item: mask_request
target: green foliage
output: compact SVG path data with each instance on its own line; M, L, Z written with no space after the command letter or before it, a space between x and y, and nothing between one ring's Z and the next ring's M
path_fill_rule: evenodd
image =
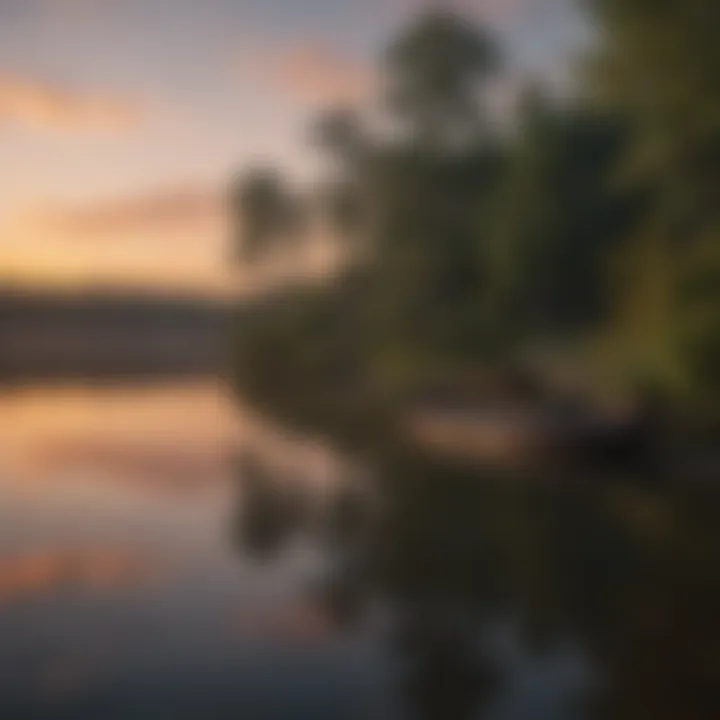
M520 136L510 156L497 201L492 249L496 252L494 279L496 299L520 334L546 339L565 334L592 332L608 309L607 257L617 244L619 232L626 226L636 211L638 199L621 195L612 187L612 173L627 139L625 130L618 121L578 107L555 108L537 95L531 101L524 103L520 123Z
M645 0L594 0L600 27L598 50L584 98L560 103L531 88L518 106L515 134L494 135L483 111L489 77L498 69L498 52L484 31L451 14L433 11L419 18L388 50L384 72L388 87L385 109L403 131L384 138L373 137L353 113L337 110L325 114L314 128L314 138L333 163L323 205L360 269L324 287L297 292L250 310L244 321L243 361L246 379L289 395L354 395L365 400L401 395L437 376L469 376L468 369L505 367L509 376L540 351L559 369L578 358L590 376L603 364L603 387L633 400L647 394L704 419L716 417L720 392L720 82L720 46L708 28L719 26L716 0L691 0L683 4ZM255 172L245 179L237 199L249 256L275 249L297 226L297 204L278 176ZM532 385L552 382L536 367Z
M474 137L482 117L479 105L478 87L498 66L498 56L494 44L486 34L454 14L436 11L424 15L392 45L387 55L386 69L389 80L388 106L409 129L411 137L427 147L447 149Z
M620 283L617 299L618 331L615 350L626 357L651 356L651 362L640 363L638 370L678 401L698 411L700 405L718 405L720 386L717 369L720 364L720 128L720 45L716 39L720 20L720 5L714 0L692 0L682 3L635 0L596 0L595 9L605 31L603 48L597 61L596 84L601 101L627 117L633 128L633 145L624 160L623 173L627 186L640 188L651 197L636 233L628 233L624 282Z
M493 270L482 265L483 245L488 239L479 234L479 215L496 182L500 162L499 153L492 149L478 149L462 155L441 157L403 149L389 156L376 184L378 214L374 240L377 253L375 302L398 341L408 345L409 352L431 354L445 353L468 354L480 342L482 333L482 308L486 283L485 275Z

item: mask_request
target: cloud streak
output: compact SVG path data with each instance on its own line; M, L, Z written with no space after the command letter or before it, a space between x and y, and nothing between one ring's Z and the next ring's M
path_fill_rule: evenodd
M31 553L24 555L0 557L0 604L22 601L38 597L45 597L70 588L86 591L110 591L120 588L131 587L156 577L157 572L146 559L120 551L100 549L81 551L52 551Z
M63 243L68 249L79 244L87 246L127 245L135 240L163 245L176 244L182 239L199 240L210 232L216 232L226 219L225 199L222 192L206 186L173 186L143 193L104 200L93 200L77 205L40 205L8 218L3 229L7 246L15 239L23 245L52 238L54 243Z
M23 79L0 73L0 122L8 122L21 127L28 127L38 130L69 134L122 134L136 127L141 122L142 114L137 105L98 94L79 92L37 81Z
M305 43L288 48L271 51L252 49L241 56L241 71L258 86L297 104L308 106L324 106L336 104L356 104L366 100L371 96L376 86L375 74L370 66L345 54L328 44L320 43Z
M119 236L126 237L136 234L151 233L161 238L165 232L169 240L179 232L190 231L215 223L223 217L224 211L222 194L206 188L180 187L160 190L146 194L75 208L65 208L50 214L48 220L54 219L65 232L80 239L100 239Z
M214 296L231 293L233 271L228 261L230 234L226 204L223 192L210 186L197 186L159 188L155 191L108 199L93 199L77 205L35 206L8 218L0 227L0 282L53 287L136 287L194 292Z

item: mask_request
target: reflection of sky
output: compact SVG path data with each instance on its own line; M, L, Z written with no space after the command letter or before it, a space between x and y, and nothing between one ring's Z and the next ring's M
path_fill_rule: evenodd
M0 466L4 471L0 486L31 498L35 485L49 491L55 484L57 476L78 481L85 477L119 479L125 484L134 477L137 489L151 496L153 488L164 499L206 493L226 478L234 457L244 447L261 448L274 470L307 476L311 480L328 484L341 470L341 463L324 445L278 431L246 407L238 405L220 383L203 381L195 383L158 385L131 389L126 387L40 386L8 390L0 395Z
M514 720L521 718L528 720L581 720L587 716L587 711L581 711L596 681L591 665L580 647L570 638L554 638L548 647L534 651L524 642L518 625L507 621L498 623L486 633L485 642L491 654L502 669L502 680L496 696L486 715L487 720Z
M5 279L46 282L78 280L175 284L207 290L228 280L223 272L223 232L202 202L194 214L180 208L187 235L172 238L173 254L168 256L167 227L148 227L142 199L180 190L203 198L220 192L232 170L258 158L272 159L302 175L310 168L301 126L313 111L345 86L372 75L372 60L415 3L408 0L241 0L7 0L0 6L0 173L3 195L0 199L0 257ZM501 30L516 64L552 75L568 46L583 34L564 0L456 0ZM85 209L116 202L127 215L121 234L108 232L89 239L60 231L55 217L66 208Z
M87 469L34 465L32 475L15 475L8 471L20 469L19 454L36 455L49 440L117 441L128 452L157 443L167 454L193 450L219 454L240 443L272 456L281 449L284 468L294 462L328 477L326 455L319 449L256 425L250 415L236 417L220 388L211 385L146 389L28 389L0 395L0 424L14 432L0 452L0 628L0 717L13 717L32 706L52 717L64 709L83 717L148 717L148 708L160 706L173 717L200 716L223 717L228 704L248 717L283 718L298 703L335 718L344 703L367 708L380 697L367 692L382 681L382 664L363 643L350 646L330 634L322 615L309 604L306 582L318 570L320 558L310 547L301 547L271 569L243 559L232 542L229 527L237 489L227 466L213 477L198 469L191 490L182 478L124 477L117 467ZM284 694L275 692L278 681L284 685ZM175 450L165 444L174 435Z
M316 588L336 570L331 556L311 539L295 539L287 549L265 563L247 556L233 538L234 514L243 497L232 466L217 460L212 474L202 465L156 477L160 464L135 477L124 463L86 465L85 456L61 456L57 465L20 462L41 455L48 442L106 446L113 442L124 454L147 453L150 447L167 456L179 455L186 466L196 452L217 459L242 450L251 452L280 480L302 484L311 496L322 503L338 483L358 476L347 474L347 462L326 446L280 430L243 408L234 408L221 388L211 384L146 388L31 388L0 394L0 425L11 430L0 450L0 718L31 704L53 718L63 709L80 718L114 717L132 719L147 716L148 707L161 708L169 717L336 718L398 718L405 678L402 659L392 652L392 613L382 612L340 632ZM590 675L581 651L570 642L552 642L543 652L530 651L513 623L490 623L481 644L502 675L489 717L493 720L559 720L575 695L586 690Z

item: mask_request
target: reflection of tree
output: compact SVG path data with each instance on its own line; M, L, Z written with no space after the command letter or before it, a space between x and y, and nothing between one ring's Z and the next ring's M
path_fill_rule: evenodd
M386 462L370 494L340 483L337 493L323 500L324 513L306 512L313 499L293 500L281 483L249 465L244 468L254 501L243 505L243 545L264 556L300 527L313 532L333 563L312 594L340 629L358 627L370 607L383 606L392 619L388 644L403 669L399 685L414 718L473 718L502 692L521 692L503 676L515 671L480 640L504 616L519 624L518 649L537 668L553 662L553 651L569 636L602 674L605 713L612 718L702 718L719 716L714 701L720 678L717 662L720 635L713 617L720 602L720 540L711 506L703 496L617 484L600 485L523 482L435 466L399 455ZM578 686L556 689L556 693L574 693Z
M354 484L346 484L336 488L333 496L329 499L324 526L328 538L337 547L350 548L368 540L368 535L371 531L370 516L370 499L368 493L363 491Z
M446 718L459 719L476 717L478 711L492 695L496 674L491 659L480 647L476 625L456 608L440 603L431 608L406 605L401 612L400 626L395 638L395 648L406 662L406 670L402 685L414 717L438 720Z
M702 492L691 488L668 490L658 493L645 490L617 488L609 499L610 508L623 532L633 561L633 570L616 589L614 625L607 630L616 643L606 649L606 661L614 669L615 692L610 699L609 715L620 718L699 718L720 717L720 665L719 661L720 631L716 618L720 600L720 538L717 525L717 498L714 491Z
M241 457L238 470L238 481L240 485L240 505L234 528L235 536L244 552L260 558L267 558L279 552L292 536L301 526L307 510L305 499L295 486L278 484L275 477L254 457L246 454Z

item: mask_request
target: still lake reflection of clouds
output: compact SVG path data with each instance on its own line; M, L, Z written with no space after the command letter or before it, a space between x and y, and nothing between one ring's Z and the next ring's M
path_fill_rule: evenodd
M332 482L333 459L325 449L276 432L233 404L219 385L205 383L180 387L44 387L12 389L0 397L0 717L113 717L128 718L197 717L244 710L257 717L286 717L290 701L275 696L274 680L285 676L288 692L322 713L356 692L357 652L335 642L322 612L308 603L304 585L321 563L316 551L300 547L271 568L241 557L231 540L230 517L238 502L233 460L248 444L261 449L285 471L294 468L317 487ZM323 692L332 679L347 692Z
M622 717L683 720L714 718L717 666L720 533L713 491L680 484L661 486L640 478L612 478L602 481L506 478L436 463L425 456L395 448L374 449L372 464L336 453L329 444L287 431L234 400L220 385L210 381L181 385L14 388L0 392L0 719L155 720L186 718L436 720L578 720Z

